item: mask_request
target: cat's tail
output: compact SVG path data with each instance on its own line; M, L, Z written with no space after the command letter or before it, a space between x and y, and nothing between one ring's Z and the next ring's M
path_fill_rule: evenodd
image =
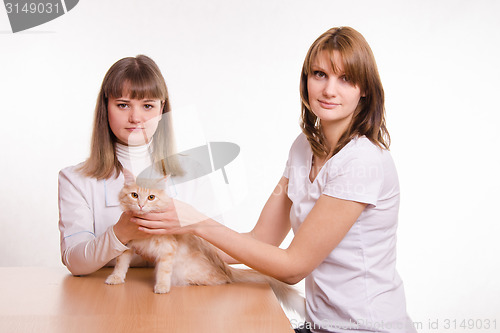
M305 318L305 300L303 296L301 296L298 290L292 286L271 277L263 274L251 269L240 269L229 267L232 274L232 282L264 283L269 284L278 299L286 309L291 310L296 312L304 318Z

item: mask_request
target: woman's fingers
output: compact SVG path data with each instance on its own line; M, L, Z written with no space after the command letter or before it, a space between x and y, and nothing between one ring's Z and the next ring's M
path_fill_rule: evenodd
M131 221L136 224L139 231L149 234L165 234L184 233L189 231L185 227L196 224L208 218L199 212L193 207L186 203L177 200L173 200L171 205L163 212L150 213L138 215L131 218Z
M143 226L139 227L138 226L138 230L147 234L154 235L164 235L169 234L174 232L169 232L165 229L152 229L145 227L141 227Z
M161 235L179 233L181 228L179 227L178 223L168 222L163 222L147 220L138 219L136 222L138 226L138 230L152 235Z
M134 222L134 223L141 227L147 228L150 229L158 229L167 228L173 225L172 224L171 222L170 224L168 220L152 220L148 218L136 218L138 217L130 219Z
M175 218L176 216L175 212L171 209L164 212L147 213L145 214L134 216L140 219L142 219L156 221L171 220Z

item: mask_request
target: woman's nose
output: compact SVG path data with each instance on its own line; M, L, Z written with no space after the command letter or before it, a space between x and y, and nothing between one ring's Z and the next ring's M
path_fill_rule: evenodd
M140 113L138 111L135 107L132 107L129 112L129 122L132 123L139 123L141 121L140 117Z
M323 94L326 96L333 96L333 97L337 95L337 83L335 79L333 78L329 78L325 83L323 91Z

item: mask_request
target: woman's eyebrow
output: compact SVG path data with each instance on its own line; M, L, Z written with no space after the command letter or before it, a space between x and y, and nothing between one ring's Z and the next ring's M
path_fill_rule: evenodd
M313 70L317 70L326 72L328 70L327 67L323 66L322 65L317 63L313 63L310 68Z
M141 102L153 103L158 102L158 100L150 99L144 99L146 100L141 100ZM128 99L120 98L115 100L118 102L129 102L132 100Z

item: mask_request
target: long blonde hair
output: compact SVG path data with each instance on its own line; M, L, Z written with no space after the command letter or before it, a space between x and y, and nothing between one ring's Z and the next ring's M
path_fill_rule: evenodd
M390 144L390 137L386 127L384 100L384 92L372 50L362 35L351 27L339 27L330 29L321 35L311 46L307 54L302 68L300 85L301 99L301 129L306 136L314 154L320 157L331 157L339 151L351 140L355 137L364 135L377 146L388 149ZM309 96L307 88L307 78L312 72L312 66L317 56L324 51L329 52L332 60L334 50L340 53L345 74L353 84L359 87L362 95L353 115L351 122L347 130L343 134L335 147L329 147L323 134L319 120L311 110L309 103Z
M142 99L146 98L159 99L163 102L162 118L153 136L152 151L152 162L156 165L162 165L162 173L175 175L182 174L182 170L175 156L175 147L171 117L171 110L166 83L156 63L150 58L144 55L124 58L111 65L103 80L96 104L90 155L79 170L85 175L99 179L107 179L113 176L117 177L123 168L116 155L116 146L117 139L110 128L108 117L108 98L119 98L128 94L131 99Z

